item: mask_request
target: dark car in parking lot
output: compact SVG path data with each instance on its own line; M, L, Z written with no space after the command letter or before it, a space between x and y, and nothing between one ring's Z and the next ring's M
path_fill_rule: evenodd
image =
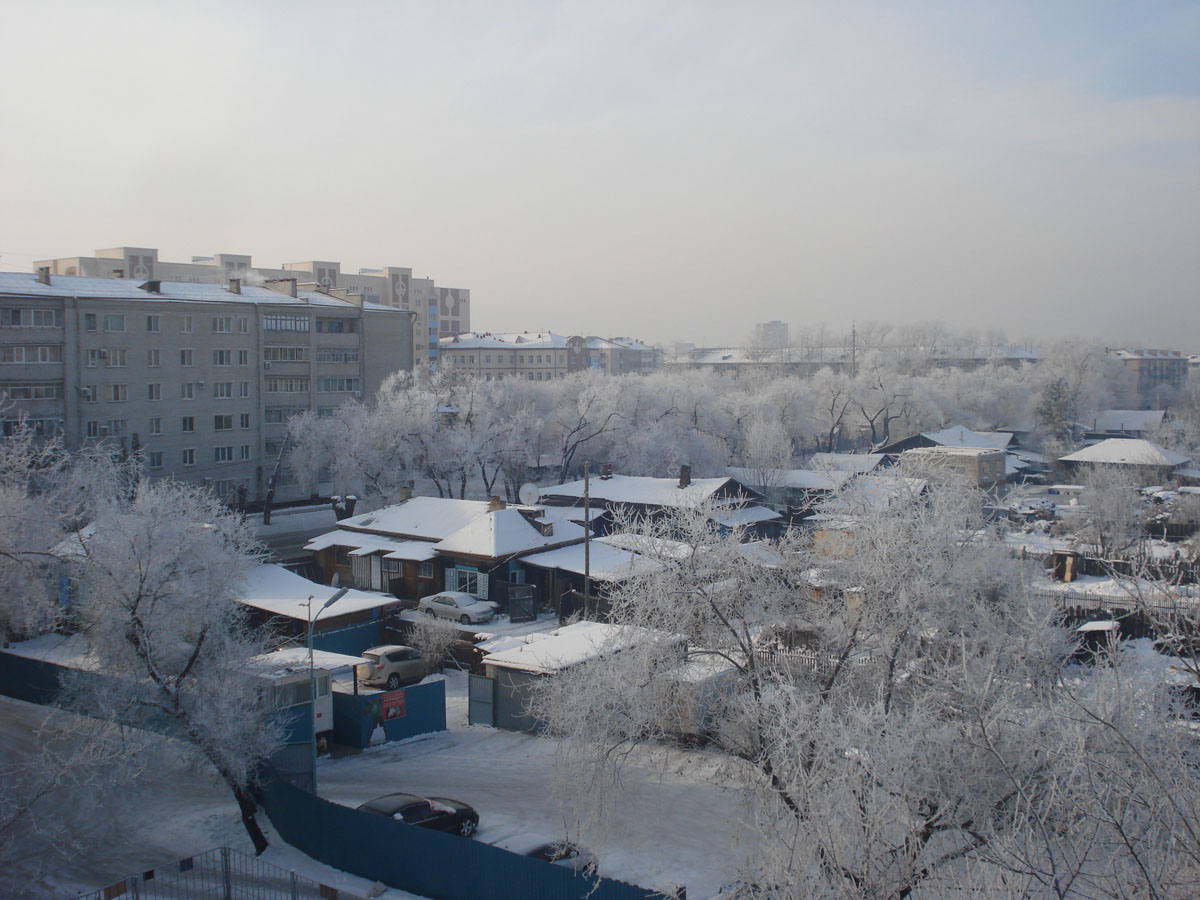
M426 798L406 793L392 793L371 800L359 806L358 810L419 826L469 837L475 833L479 822L479 816L476 810L469 805L449 798L437 797Z

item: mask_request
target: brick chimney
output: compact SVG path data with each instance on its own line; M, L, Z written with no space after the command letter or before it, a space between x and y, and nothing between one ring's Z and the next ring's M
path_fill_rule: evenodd
M37 281L42 284L46 285L50 284L50 267L37 267Z
M691 481L691 466L687 464L682 464L680 467L679 486L681 489L689 486Z
M241 279L237 278L230 278L228 284L228 290L232 293L241 295Z
M492 494L489 498L488 512L492 512L505 509L507 505L505 501Z

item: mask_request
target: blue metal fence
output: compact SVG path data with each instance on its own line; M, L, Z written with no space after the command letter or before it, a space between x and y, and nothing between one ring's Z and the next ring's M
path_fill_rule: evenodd
M344 746L362 748L369 746L372 733L377 725L382 725L387 741L400 740L420 734L446 730L445 683L441 678L425 683L385 693L374 692L356 695L337 691L333 692L334 741Z
M659 900L663 900L660 893L611 879L595 878L479 842L418 827L331 803L293 786L268 768L261 774L261 803L282 838L308 855L335 868L406 891L441 900Z

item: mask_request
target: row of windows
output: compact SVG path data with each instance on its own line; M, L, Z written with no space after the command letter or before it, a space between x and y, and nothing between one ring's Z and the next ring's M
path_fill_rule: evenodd
M10 345L8 346L0 346L0 364L24 364L61 363L63 359L63 345Z
M262 357L264 361L277 362L307 362L309 358L309 348L305 346L265 346L263 350Z
M335 348L319 347L316 352L316 361L319 363L355 363L359 361L359 352L357 348Z
M264 379L264 389L266 393L307 393L310 389L310 379L306 376L274 376Z
M358 333L358 319L330 318L317 318L316 323L316 329L317 333L328 333L332 334L349 333Z
M62 398L63 386L61 382L0 382L0 403L3 399L12 400L57 400Z
M266 407L264 410L264 421L269 424L280 424L285 423L294 416L307 412L307 407Z
M24 328L29 327L62 327L64 322L61 309L27 308L6 308L0 310L0 327Z
M236 324L238 334L249 334L249 316L218 316L211 319L211 333L226 334L233 333ZM127 330L126 316L122 314L104 314L103 319L103 328L105 332L119 333ZM145 318L145 332L150 333L161 333L161 316L157 314L148 314ZM94 313L84 313L84 331L95 332L99 330L101 315ZM181 333L194 333L193 315L182 315L179 322ZM32 310L29 312L58 313L58 310ZM61 312L57 324L61 325Z
M533 373L526 373L526 379L532 381L550 381L555 377L553 372L549 372L544 373L544 378L542 372ZM496 373L494 377L496 381L503 381L504 375L500 373ZM493 380L493 375L490 373L485 373L484 377L487 382ZM565 378L565 373L558 371L557 378ZM519 373L512 376L519 377Z
M303 314L272 313L263 316L263 331L291 331L307 333L310 329L310 316Z
M361 381L359 378L349 377L344 378L338 377L323 377L317 379L317 391L330 393L357 392L361 390Z
M241 445L240 447L226 446L213 448L213 463L229 463L238 460L250 460L250 445ZM150 469L162 469L164 465L164 455L162 451L152 451L147 454L147 461ZM196 466L196 448L188 448L181 451L181 462L184 467Z
M63 429L62 419L56 418L40 418L18 417L20 418L5 419L0 425L0 433L5 437L11 437L19 433L31 433L37 436L46 436L60 434Z
M235 390L235 382L213 382L213 399L232 399L235 395L239 398L248 398L250 394L250 382L237 382ZM127 384L105 384L105 399L109 402L123 402L128 400ZM196 398L197 390L206 387L205 382L185 382L180 384L180 400L192 400ZM146 384L148 401L161 401L163 397L162 390L163 384L151 382ZM90 384L79 388L86 402L95 402L99 396L98 385ZM28 398L32 399L54 399L52 398Z
M527 363L526 356L530 365L554 365L554 354L516 354L517 364L523 365ZM445 353L454 363L475 364L475 354L461 353ZM512 353L507 358L497 353L495 361L497 365L512 365ZM492 354L481 354L482 365L492 365ZM559 353L558 358L558 365L565 365L565 354Z

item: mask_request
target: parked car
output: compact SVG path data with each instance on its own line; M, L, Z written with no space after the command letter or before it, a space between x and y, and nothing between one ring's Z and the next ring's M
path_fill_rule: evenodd
M394 690L405 684L412 684L420 681L431 672L432 666L416 649L402 645L384 645L366 650L361 654L365 662L356 666L356 674L361 683L371 686L385 686L390 690Z
M440 797L422 797L406 793L393 793L376 798L359 806L358 810L419 826L469 837L475 833L479 822L479 816L476 810L469 805L452 799Z
M424 597L419 601L418 608L426 614L457 621L462 624L477 624L489 621L494 615L497 607L494 603L479 600L466 592L448 591Z
M551 839L545 833L521 832L495 842L495 846L517 854L545 861L558 866L571 869L591 876L597 874L598 860L594 853L570 841L563 839Z

